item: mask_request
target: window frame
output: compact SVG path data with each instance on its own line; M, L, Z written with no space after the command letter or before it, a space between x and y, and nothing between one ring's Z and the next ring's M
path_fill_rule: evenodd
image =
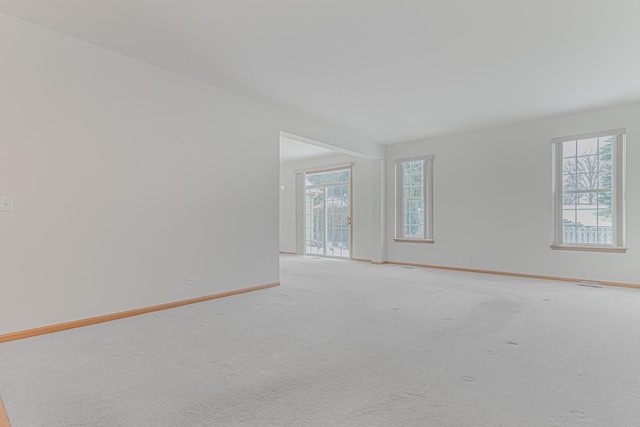
M433 232L433 168L434 156L432 155L414 157L395 160L395 230L394 241L398 242L419 243L434 243ZM404 164L416 161L424 161L423 174L423 183L422 187L424 204L424 215L423 234L422 238L406 237L404 233L405 229L404 200Z
M552 139L553 155L553 242L550 249L598 252L607 252L622 253L626 252L625 241L625 210L626 178L626 128L559 137ZM612 195L612 244L578 243L565 244L563 240L563 196L564 192L563 185L563 143L595 138L608 137L613 137L612 146L612 175L611 179Z

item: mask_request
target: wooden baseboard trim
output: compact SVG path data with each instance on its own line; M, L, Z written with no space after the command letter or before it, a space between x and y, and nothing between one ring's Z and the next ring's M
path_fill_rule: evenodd
M164 310L178 307L241 294L265 289L279 286L280 282L265 284L211 295L184 300L153 306L105 315L37 328L0 335L0 343L22 339L75 328L106 322L148 313L156 311ZM0 427L4 427L1 423Z
M0 427L11 427L10 424L6 411L3 404L2 400L0 400Z
M362 262L372 262L372 260L370 259L353 258L352 258L353 261Z
M293 252L280 251L279 254L292 255L297 255L295 254L297 253Z
M391 261L386 261L381 264L388 264L426 268L477 273L497 275L519 277L556 281L575 282L588 282L597 283L604 286L609 286L640 289L640 284L634 284L618 282L613 282L565 277L550 276L508 272L489 270L473 269L457 267L431 265Z

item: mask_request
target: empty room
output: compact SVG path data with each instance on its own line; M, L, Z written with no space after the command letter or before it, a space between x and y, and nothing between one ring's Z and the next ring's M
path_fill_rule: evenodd
M79 426L635 426L640 420L640 147L640 3L634 0L448 1L331 0L91 1L0 0L0 427Z

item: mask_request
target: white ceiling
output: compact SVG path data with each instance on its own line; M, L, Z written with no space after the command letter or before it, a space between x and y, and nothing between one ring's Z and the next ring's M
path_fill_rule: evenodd
M314 1L288 0L186 0L174 1L142 0L0 0L0 11L30 21L178 73L293 112L356 131L376 142L391 143L490 127L620 103L640 100L640 5L639 0L330 0Z
M336 151L329 149L301 142L284 137L280 137L280 163L286 163L331 156L338 154Z

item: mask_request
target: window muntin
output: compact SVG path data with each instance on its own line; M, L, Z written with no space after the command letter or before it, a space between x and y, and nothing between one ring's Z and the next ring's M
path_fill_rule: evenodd
M612 131L554 139L555 153L555 180L556 184L555 211L556 224L554 245L565 246L616 248L624 246L624 146L625 130Z
M399 160L395 162L396 172L396 240L433 241L432 226L432 180L433 156Z

